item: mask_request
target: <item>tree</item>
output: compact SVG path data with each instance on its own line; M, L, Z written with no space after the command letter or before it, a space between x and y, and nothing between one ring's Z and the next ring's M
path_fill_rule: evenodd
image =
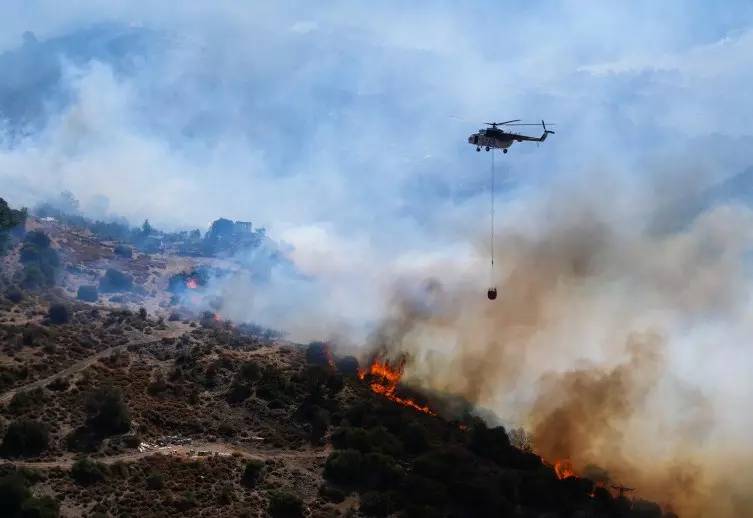
M100 281L99 290L103 292L119 292L130 291L133 286L133 281L131 277L124 273L114 269L107 269L104 277Z
M76 482L82 485L88 485L103 481L106 477L106 466L86 458L76 460L71 469L71 476Z
M152 234L154 230L150 223L148 219L146 219L142 225L141 230L142 236L146 237Z
M73 194L73 193L67 190L60 193L58 200L56 204L58 209L62 212L66 214L74 214L78 213L79 207L79 202Z
M48 317L51 323L58 325L64 324L69 322L71 317L70 310L66 305L58 303L51 305L48 311Z
M57 518L59 515L59 503L49 496L42 496L29 498L23 503L21 513L24 518Z
M46 425L40 422L28 419L20 419L11 423L7 430L0 448L7 456L30 456L37 455L46 449L49 444L49 437Z
M12 473L0 478L0 515L5 516L15 516L21 508L23 504L30 496L30 492L27 486L26 481L23 477L16 473Z
M24 267L24 276L23 285L28 288L37 288L54 285L55 279L59 265L59 259L57 253L51 246L51 242L48 236L42 232L38 231L32 231L27 234L20 252L20 259Z
M295 518L303 516L303 504L300 498L290 493L283 491L275 490L270 493L268 511L273 518Z
M87 420L87 424L94 430L103 435L111 435L125 433L130 429L130 417L120 389L112 386L105 386L96 390L90 394L86 402Z
M251 488L255 487L259 480L262 478L265 465L263 461L255 459L252 459L247 462L240 482L245 486Z
M77 293L77 298L84 301L91 302L96 302L98 299L98 293L97 286L93 285L83 285L78 288Z

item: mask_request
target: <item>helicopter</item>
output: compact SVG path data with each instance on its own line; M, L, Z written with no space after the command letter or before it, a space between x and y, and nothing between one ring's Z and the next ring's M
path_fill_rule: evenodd
M548 130L543 119L541 122L544 132L540 137L533 137L505 131L497 126L538 126L538 124L516 124L521 120L517 119L503 122L489 122L485 123L490 128L481 129L476 133L471 134L468 139L469 143L476 146L476 151L480 153L482 146L488 151L493 148L501 149L506 154L510 146L515 142L529 141L542 142L546 140L548 134L554 134L554 131Z

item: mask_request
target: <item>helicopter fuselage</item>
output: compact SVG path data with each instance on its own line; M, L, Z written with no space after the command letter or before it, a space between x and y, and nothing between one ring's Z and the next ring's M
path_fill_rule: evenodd
M492 135L487 134L487 130L481 130L480 132L470 135L468 139L469 143L478 147L505 149L509 148L516 139L511 135L500 132L496 132Z

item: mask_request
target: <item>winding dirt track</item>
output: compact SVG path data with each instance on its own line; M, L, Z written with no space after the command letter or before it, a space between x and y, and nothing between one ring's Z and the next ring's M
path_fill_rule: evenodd
M153 455L164 455L187 459L200 459L215 455L239 455L245 458L256 458L261 460L287 458L287 459L324 458L328 456L331 448L327 446L319 449L298 451L282 450L256 450L252 451L233 444L221 442L204 442L187 445L175 445L156 448L148 451L119 454L105 457L93 457L93 460L106 464L113 464L117 462L134 462ZM12 464L18 467L41 469L70 469L77 458L73 454L69 454L64 457L53 461L20 461L8 459L0 459L0 464Z
M71 375L87 368L101 359L117 351L125 349L130 346L141 346L153 344L159 342L159 340L150 340L150 341L130 343L107 348L77 362L67 368L57 372L47 377L10 390L0 394L0 405L4 404L10 401L17 392L26 391L45 386L55 380L59 378Z

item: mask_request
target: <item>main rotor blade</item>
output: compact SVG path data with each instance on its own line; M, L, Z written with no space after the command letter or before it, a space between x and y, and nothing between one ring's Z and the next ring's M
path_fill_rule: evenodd
M499 123L497 124L502 125L503 125L511 123L518 122L521 120L519 119L514 119L516 120L511 120Z
M523 123L519 124L506 124L509 126L541 126L541 124L539 123ZM548 122L547 126L554 126L558 124L553 123L549 124Z

